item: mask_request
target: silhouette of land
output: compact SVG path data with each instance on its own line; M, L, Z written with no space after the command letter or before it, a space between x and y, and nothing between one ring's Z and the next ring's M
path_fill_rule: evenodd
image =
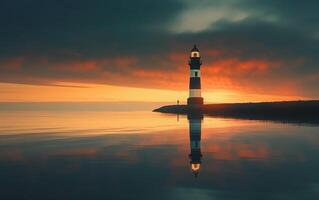
M278 121L292 123L300 123L319 124L319 100L313 100L309 101L294 101L272 102L248 103L236 103L214 104L208 104L192 106L186 105L170 105L164 106L154 110L154 112L170 113L179 114L191 114L200 113L206 115L222 117L244 119L265 120Z

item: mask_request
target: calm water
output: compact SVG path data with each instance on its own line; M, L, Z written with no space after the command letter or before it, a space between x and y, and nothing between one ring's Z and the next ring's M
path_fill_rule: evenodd
M306 126L257 121L238 120L204 117L206 118L169 115L142 111L122 112L57 111L0 111L0 199L158 199L205 199L290 199L319 199L319 126Z

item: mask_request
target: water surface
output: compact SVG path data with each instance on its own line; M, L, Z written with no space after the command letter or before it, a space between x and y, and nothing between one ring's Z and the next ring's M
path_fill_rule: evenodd
M38 111L0 111L0 193L1 199L169 199L290 199L319 199L319 193L319 147L319 126L284 124L260 121L167 115L145 111L118 112L112 111Z

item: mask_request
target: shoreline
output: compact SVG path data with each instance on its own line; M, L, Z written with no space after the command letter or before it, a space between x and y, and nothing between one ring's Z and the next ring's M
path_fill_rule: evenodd
M269 102L247 103L234 103L212 104L208 104L192 106L186 105L169 105L163 106L152 111L154 112L169 113L175 114L190 115L201 114L211 116L232 118L245 119L262 120L266 120L288 122L304 123L319 124L319 100L309 100L305 101L291 101Z

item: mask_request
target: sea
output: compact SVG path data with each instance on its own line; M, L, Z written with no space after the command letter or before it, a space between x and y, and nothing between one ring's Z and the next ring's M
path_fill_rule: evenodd
M144 108L140 105L134 109L125 109L125 106L100 106L81 109L81 103L69 110L67 105L59 109L54 109L54 105L48 107L33 105L26 108L20 105L9 104L10 109L0 109L0 199L6 200L71 199L130 199L203 200L209 199L228 200L286 200L314 200L319 198L319 124L300 124L212 117L208 116L191 116L157 113L152 111L151 107Z

